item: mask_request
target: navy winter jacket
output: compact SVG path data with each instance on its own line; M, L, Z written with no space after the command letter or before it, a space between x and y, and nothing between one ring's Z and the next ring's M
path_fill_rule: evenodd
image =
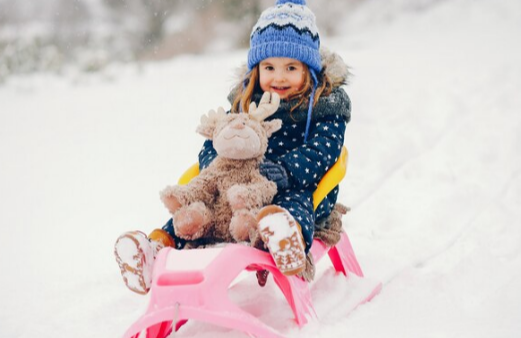
M338 194L338 187L328 194L314 214L313 207L312 194L325 173L339 158L343 144L346 125L350 121L351 103L345 91L339 87L335 87L330 95L320 97L313 110L308 139L304 144L304 133L306 128L307 110L307 103L290 112L291 108L297 101L281 101L278 111L267 120L278 118L283 121L282 128L271 136L265 157L270 160L283 166L286 170L289 180L289 188L278 192L274 202L288 209L301 225L308 249L311 243L315 226L329 216L336 202ZM206 168L217 155L211 140L206 140L199 154L200 169ZM260 93L254 95L253 100L258 103L261 97Z

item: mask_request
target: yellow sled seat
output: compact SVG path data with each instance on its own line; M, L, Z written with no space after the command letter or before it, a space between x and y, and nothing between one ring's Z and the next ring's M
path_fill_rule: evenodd
M326 173L319 183L313 195L314 205L314 209L316 210L320 203L327 195L330 192L340 183L346 174L348 157L347 147L343 146L339 159ZM195 163L181 176L178 182L179 185L184 185L191 181L195 177L199 174L199 164Z

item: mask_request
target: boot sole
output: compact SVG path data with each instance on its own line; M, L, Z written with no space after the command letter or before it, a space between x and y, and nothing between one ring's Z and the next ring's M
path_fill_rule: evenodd
M144 277L144 269L146 262L146 257L138 240L130 234L126 233L118 238L115 245L114 253L121 272L121 274L127 287L132 291L144 295L148 293L149 289ZM133 253L130 256L129 251Z

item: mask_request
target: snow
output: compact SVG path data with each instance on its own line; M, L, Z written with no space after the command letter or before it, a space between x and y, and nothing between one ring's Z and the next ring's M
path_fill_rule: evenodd
M356 74L347 90L354 104L345 142L350 152L348 174L341 186L340 201L352 208L343 221L368 281L383 281L383 290L373 301L352 311L352 300L361 295L368 282L355 278L347 281L335 275L325 260L319 266L318 275L311 288L318 319L298 330L290 310L271 279L265 288L258 288L253 275L234 285L229 295L242 306L289 337L518 337L521 332L521 155L521 95L521 47L517 37L521 28L521 3L513 1L457 0L439 2L394 13L390 18L377 11L376 0L360 6L345 27L345 37L324 40L322 44L340 53ZM195 160L203 140L194 132L201 115L226 103L226 95L233 82L233 70L245 60L245 50L211 55L182 56L168 62L132 66L114 66L101 75L53 77L41 74L11 79L0 88L0 223L5 233L0 237L0 300L0 337L28 338L77 337L119 337L146 308L148 299L125 289L112 253L115 240L124 231L137 229L149 231L164 224L169 217L158 197L159 190L175 181ZM208 325L189 322L175 337L245 337L243 333Z

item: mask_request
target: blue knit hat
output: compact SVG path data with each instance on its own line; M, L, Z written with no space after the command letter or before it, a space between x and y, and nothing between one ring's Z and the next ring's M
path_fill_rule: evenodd
M320 44L319 33L316 24L315 16L311 10L306 6L306 0L277 0L275 6L267 9L263 11L258 21L252 30L250 38L250 49L248 55L248 66L249 70L253 69L258 63L267 58L274 57L286 57L296 59L306 64L310 68L319 73L322 68L319 50Z
M250 49L248 55L248 67L250 71L262 60L273 57L285 57L295 59L300 61L308 66L314 83L310 97L305 135L303 139L307 140L311 120L312 108L318 82L316 73L320 73L322 69L320 51L320 41L319 34L314 13L307 7L305 0L277 0L274 7L269 8L262 12L258 21L252 30L250 38Z

